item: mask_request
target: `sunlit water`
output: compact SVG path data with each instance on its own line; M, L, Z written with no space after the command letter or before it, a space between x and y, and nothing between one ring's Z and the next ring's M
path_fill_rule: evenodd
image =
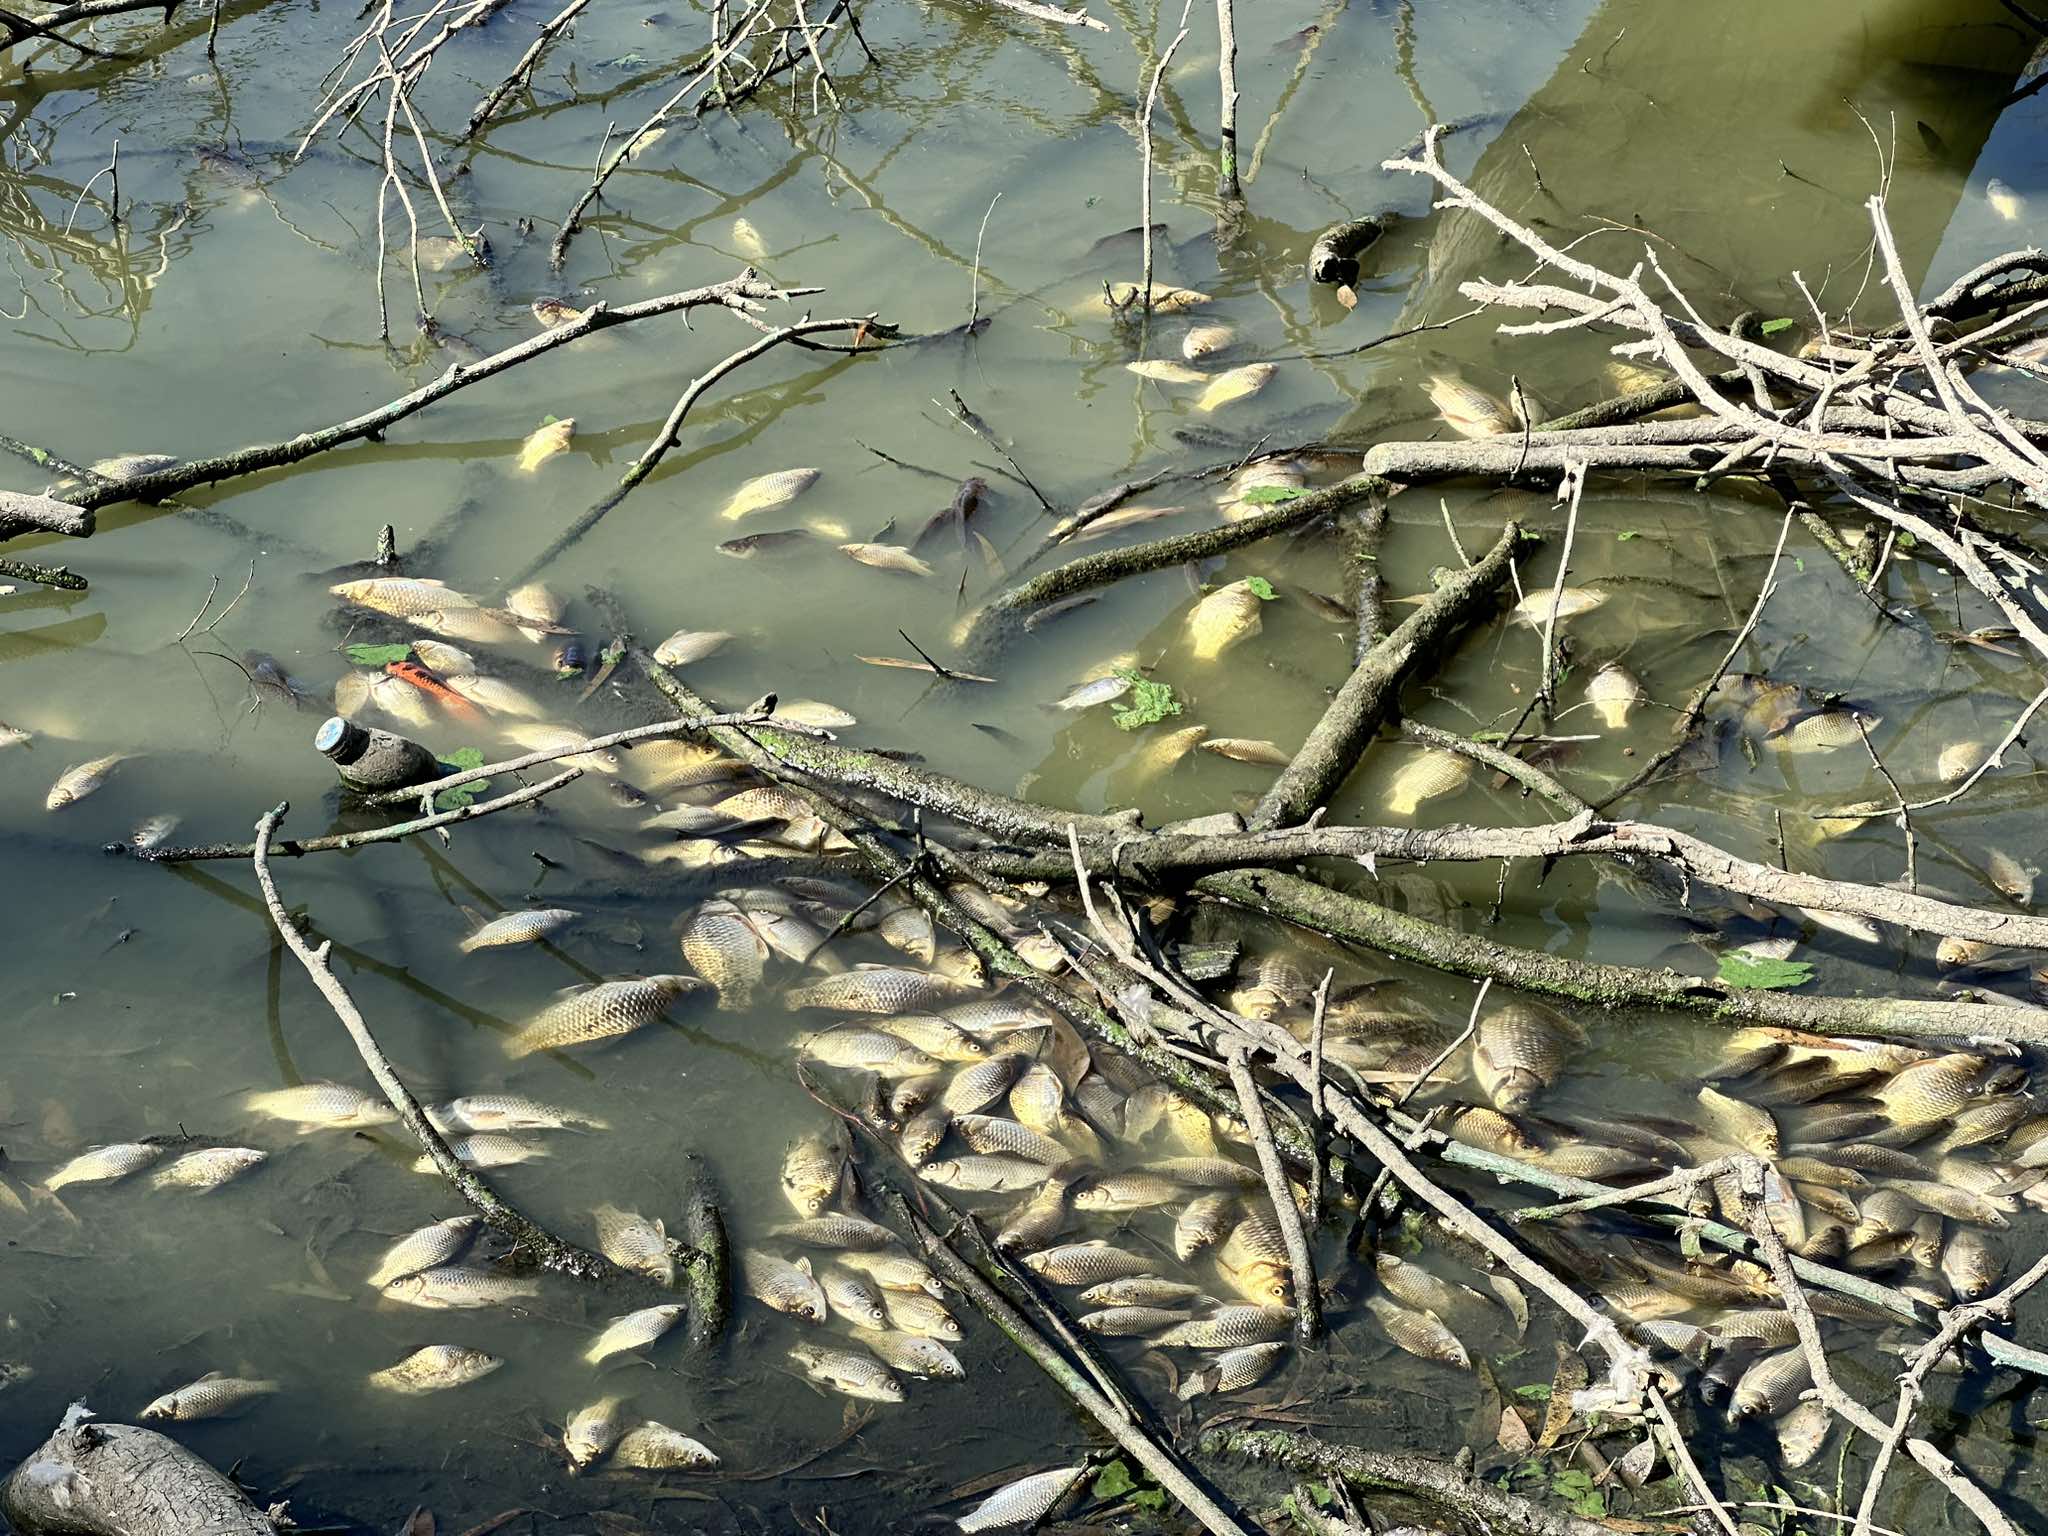
M778 351L710 391L657 475L543 573L599 637L586 586L608 590L645 640L684 626L739 636L689 680L732 706L770 690L851 710L854 743L908 747L967 780L1089 810L1136 803L1155 821L1243 801L1272 771L1196 753L1159 778L1138 773L1144 738L1042 706L1114 659L1150 666L1212 734L1298 742L1346 671L1353 636L1303 595L1344 595L1342 556L1322 531L1130 583L1002 652L996 685L945 690L854 658L945 649L962 608L957 554L928 581L854 565L830 549L738 562L712 548L735 534L830 520L850 539L908 539L970 473L990 478L979 529L1014 564L1047 526L1036 503L945 410L956 389L1062 509L1135 472L1228 463L1253 446L1434 431L1420 381L1448 369L1563 411L1608 391L1590 338L1533 348L1469 322L1354 356L1304 360L1463 310L1454 283L1525 266L1471 223L1409 223L1369 256L1355 312L1302 279L1308 243L1332 219L1385 207L1426 219L1426 186L1376 169L1432 115L1470 125L1446 142L1450 165L1547 230L1640 224L1703 303L1799 317L1795 265L1839 308L1858 285L1878 152L1852 105L1879 128L1903 249L1929 286L2026 237L1981 196L1991 176L2048 207L2036 97L1991 123L2028 49L1989 20L1897 4L1857 33L1846 6L1731 7L1724 26L1674 26L1657 4L1406 7L1276 0L1239 15L1248 213L1220 245L1213 171L1215 44L1202 14L1174 60L1156 119L1160 277L1206 291L1242 339L1229 360L1281 359L1271 387L1213 415L1122 368L1138 351L1088 301L1137 269L1136 102L1177 17L1111 5L1106 36L911 4L862 16L879 67L835 44L844 113L811 115L808 84L678 127L618 176L556 278L546 248L612 122L638 121L706 30L696 11L594 7L541 67L538 90L472 148L441 146L458 217L490 235L495 266L426 274L437 321L484 353L532 334L535 296L619 304L730 276L745 260L735 218L759 231L770 277L825 290L794 308L943 332L979 305L987 333L855 359ZM969 1481L1071 1459L1091 1437L998 1336L969 1317L965 1384L922 1384L860 1425L784 1369L797 1326L745 1303L715 1365L690 1365L674 1341L601 1379L578 1357L608 1307L555 1282L528 1313L426 1313L377 1304L361 1282L390 1238L455 1207L395 1135L292 1134L241 1107L250 1090L362 1074L345 1037L272 934L244 864L153 868L99 854L148 814L178 812L181 841L239 840L281 798L299 835L325 829L333 775L308 744L320 714L254 702L232 657L267 650L315 692L340 676L343 631L318 573L369 556L381 523L438 553L430 574L487 600L616 480L688 381L753 334L713 311L618 329L435 405L376 442L186 498L190 510L110 508L90 544L8 551L75 565L91 592L0 597L0 718L36 736L0 755L0 844L7 874L0 1120L10 1171L30 1182L84 1145L185 1131L273 1153L249 1179L203 1198L153 1194L141 1182L71 1192L77 1226L45 1214L4 1234L0 1356L36 1372L0 1398L0 1463L12 1464L76 1396L116 1416L207 1370L278 1378L284 1390L249 1416L177 1433L295 1511L387 1528L424 1502L453 1530L521 1505L619 1528L783 1530L823 1509L837 1532L892 1529ZM340 420L434 377L454 356L412 339L410 277L389 272L397 352L379 345L370 259L378 168L366 130L325 136L291 159L352 16L275 6L228 19L216 73L192 37L135 67L12 82L4 226L23 317L0 329L0 429L79 460L126 452L214 453ZM636 819L583 782L549 804L424 842L279 863L286 901L310 910L391 1055L423 1094L508 1088L602 1115L610 1132L548 1136L549 1158L496 1176L541 1218L582 1239L595 1203L672 1210L685 1149L710 1160L741 1242L785 1218L774 1167L790 1137L828 1122L793 1079L788 1011L692 1008L612 1050L508 1063L498 1037L579 979L672 968L680 900L593 849L647 847ZM1569 704L1599 661L1622 658L1655 700L1617 733L1577 708L1553 727L1581 741L1555 770L1590 797L1634 771L1748 615L1779 527L1773 507L1611 484L1586 496L1571 577L1611 597L1570 626ZM1885 586L1921 623L1886 627L1796 527L1768 610L1736 665L1869 702L1884 718L1871 739L1903 786L1925 788L1948 741L1994 739L2037 685L2024 661L1932 637L1992 620L1908 551ZM1819 841L1805 813L1883 791L1862 750L1746 760L1731 747L1714 766L1653 790L1636 807L1749 855L1805 870L1881 882L1904 867L1894 826ZM1260 1393L1440 1453L1462 1439L1472 1381L1398 1354L1356 1313ZM1571 861L1507 874L1499 937L1567 954L1712 972L1699 929ZM2038 785L2024 748L1966 805L1919 819L1922 882L1992 904L1987 850L2038 860ZM568 1480L550 1436L602 1390L713 1445L718 1475ZM1430 569L1490 543L1507 515L1555 530L1546 498L1449 490L1395 501L1381 567L1390 599L1426 590ZM1670 1020L1598 1020L1566 1102L1682 1105L1713 1037ZM1538 682L1533 631L1489 623L1408 701L1415 717L1462 730L1510 725ZM1827 991L1924 992L1936 980L1931 941L1816 934L1801 947ZM442 54L419 99L445 129L517 58L546 9L517 6ZM1261 634L1207 665L1186 654L1191 580L1272 580ZM427 1341L473 1344L509 1361L494 1377L447 1395L385 1399L361 1379ZM457 954L467 918L539 897L595 915L556 948ZM1496 901L1494 869L1385 870L1388 900L1477 929ZM2023 1418L1996 1380L1957 1407L1992 1406L1953 1453L1994 1480ZM797 465L824 472L801 502L733 526L716 513L742 480ZM55 816L41 800L66 765L111 751L139 753L102 792ZM1480 779L1421 818L1518 823L1543 812ZM1375 819L1407 748L1379 748L1344 790L1332 819ZM650 717L646 700L559 688L558 719L593 731ZM1548 1321L1486 1349L1508 1386L1548 1379ZM1454 1022L1470 989L1354 955L1339 980L1398 974ZM1150 492L1187 510L1122 538L1200 527L1218 515L1207 481ZM76 195L119 138L123 234ZM526 475L517 445L550 414L577 419L571 451ZM437 750L504 744L452 719L423 734ZM1157 319L1147 353L1175 357L1185 320ZM1595 258L1629 263L1642 237L1609 233ZM1112 1351L1156 1390L1166 1382L1123 1343ZM1714 1446L1754 1474L1758 1440ZM1520 580L1552 580L1555 539ZM1885 1394L1880 1356L1852 1384Z

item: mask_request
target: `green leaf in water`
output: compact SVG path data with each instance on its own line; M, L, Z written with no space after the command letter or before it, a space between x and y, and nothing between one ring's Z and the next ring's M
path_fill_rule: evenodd
M1617 533L1617 541L1622 542L1633 540L1641 536L1637 530L1625 530Z
M1549 1383L1536 1382L1514 1388L1514 1394L1518 1397L1533 1401L1547 1402L1551 1394L1551 1387Z
M1778 334L1794 327L1797 323L1795 319L1788 317L1778 317L1763 321L1760 327L1761 334L1768 336Z
M1784 960L1758 956L1731 950L1720 957L1717 975L1719 979L1732 985L1757 989L1777 990L1797 988L1812 978L1813 966L1805 961Z
M1597 1518L1605 1513L1604 1497L1587 1472L1577 1467L1555 1469L1551 1478L1552 1491L1570 1504L1577 1513L1588 1518Z
M1795 555L1795 568L1799 574L1805 574L1805 564L1803 558Z
M1139 1489L1131 1494L1130 1500L1133 1505L1139 1508L1156 1511L1161 1510L1165 1507L1167 1497L1163 1489L1154 1487Z
M1262 576L1252 576L1246 580L1247 589L1256 597L1263 601L1274 601L1278 595L1270 582Z
M490 779L472 781L441 791L435 796L434 805L437 810L444 811L465 808L474 803L488 788ZM484 766L484 755L481 749L473 745L458 748L438 758L451 772L463 772Z
M1134 731L1182 713L1182 706L1171 685L1147 680L1131 669L1119 674L1130 680L1133 686L1128 703L1118 705L1114 711L1114 722L1120 730Z
M351 644L345 647L345 655L353 665L368 667L381 667L391 663L406 660L411 654L411 645L406 643L392 644Z
M1138 1487L1123 1459L1116 1459L1107 1464L1099 1474L1094 1484L1092 1492L1097 1499L1110 1499L1120 1497L1133 1491Z
M1266 485L1249 488L1241 496L1239 501L1254 505L1267 505L1288 502L1307 494L1305 488L1281 485Z

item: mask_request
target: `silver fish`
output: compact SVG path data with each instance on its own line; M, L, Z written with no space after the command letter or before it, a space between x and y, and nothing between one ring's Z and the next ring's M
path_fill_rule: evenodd
M748 1294L773 1308L815 1323L824 1321L827 1313L827 1302L823 1291L813 1276L808 1258L791 1262L777 1255L756 1249L744 1249L741 1255L742 1278Z
M889 1368L910 1376L955 1380L965 1380L965 1370L957 1356L933 1337L886 1329L863 1331L860 1342Z
M724 648L734 637L730 632L679 630L660 643L653 652L654 658L665 666L680 668L708 658Z
M685 1305L665 1304L647 1307L613 1317L587 1348L584 1357L589 1363L599 1363L613 1355L644 1349L657 1341L681 1322L687 1311Z
M898 967L862 965L809 985L791 990L783 1001L792 1008L814 1008L856 1013L893 1015L935 1010L981 990L978 983Z
M463 1386L494 1372L504 1364L503 1359L475 1349L452 1345L430 1345L417 1350L390 1366L369 1374L366 1381L373 1387L406 1395L418 1395Z
M786 1198L802 1217L816 1217L826 1209L838 1188L844 1164L844 1157L821 1137L813 1135L801 1138L786 1151L780 1172L780 1185Z
M695 976L667 974L638 979L602 982L550 1006L505 1043L508 1054L519 1058L538 1052L592 1043L628 1034L657 1019L675 999L707 989L707 984Z
M192 1383L159 1396L141 1410L140 1418L185 1421L223 1417L243 1411L257 1400L279 1392L280 1384L273 1380L233 1378L216 1371L208 1373Z
M889 1324L895 1330L957 1343L965 1337L959 1324L938 1300L922 1292L887 1290L882 1293Z
M505 1135L485 1132L449 1139L446 1144L457 1160L469 1167L485 1169L513 1166L552 1155L548 1149L536 1143ZM437 1171L438 1166L430 1154L423 1153L411 1164L415 1172L428 1173Z
M882 1363L870 1354L809 1344L797 1344L787 1353L812 1380L848 1396L866 1400L899 1403L906 1399L901 1384Z
M970 1533L1035 1526L1088 1471L1084 1465L1052 1470L1031 1475L1006 1485L988 1496L972 1511L958 1518L955 1523L961 1532Z
M464 954L480 949L532 943L548 938L576 921L580 914L570 909L535 909L505 913L482 924L459 943L458 948Z
M623 1269L648 1275L664 1286L672 1286L675 1278L675 1265L663 1223L605 1202L594 1209L593 1216L600 1252Z
M186 1153L151 1176L150 1187L157 1190L178 1189L207 1192L217 1189L267 1160L268 1153L257 1149L238 1147L214 1147Z
M651 1419L634 1426L618 1439L611 1452L610 1466L648 1470L704 1470L719 1465L718 1456L700 1441Z
M889 1314L882 1289L865 1277L829 1264L817 1278L832 1311L860 1329L883 1329L889 1326Z
M581 1470L603 1458L617 1444L626 1428L621 1412L623 1397L607 1396L578 1410L569 1417L563 1432L563 1449L573 1469Z
M1273 1341L1283 1337L1292 1325L1294 1313L1291 1308L1233 1304L1220 1307L1205 1317L1175 1325L1154 1337L1156 1345L1226 1349Z
M1150 1273L1154 1261L1141 1255L1116 1248L1101 1239L1062 1245L1027 1255L1023 1262L1036 1274L1055 1285L1083 1286Z
M1176 1394L1182 1402L1189 1402L1202 1395L1226 1393L1254 1385L1278 1366L1288 1353L1289 1346L1282 1341L1237 1347L1219 1354L1205 1366L1184 1378Z
M834 1212L772 1228L770 1235L788 1237L801 1244L843 1252L879 1252L897 1245L896 1235L888 1228L861 1218Z
M100 1184L118 1181L148 1168L161 1158L165 1149L160 1145L145 1143L117 1143L97 1146L72 1158L49 1175L44 1182L44 1187L52 1191L74 1184Z
M54 812L66 808L102 788L119 764L132 759L136 754L115 753L75 765L60 775L46 795L45 804L47 810Z
M408 1305L434 1310L485 1308L539 1295L539 1286L534 1280L505 1274L487 1267L458 1264L443 1264L401 1276L383 1287L383 1296Z
M388 1250L366 1280L371 1287L381 1288L403 1276L450 1263L460 1258L473 1242L481 1228L481 1217L464 1215L442 1220L416 1230L401 1239Z
M429 1122L445 1134L566 1129L573 1126L593 1130L609 1129L608 1122L581 1111L560 1108L521 1095L497 1093L464 1096L436 1105L424 1107Z

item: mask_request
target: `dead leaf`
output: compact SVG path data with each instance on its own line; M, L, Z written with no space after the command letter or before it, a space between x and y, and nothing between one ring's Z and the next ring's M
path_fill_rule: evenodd
M1547 1449L1555 1444L1574 1416L1573 1399L1590 1382L1590 1373L1582 1357L1561 1340L1555 1343L1557 1361L1543 1426L1535 1444L1538 1449Z

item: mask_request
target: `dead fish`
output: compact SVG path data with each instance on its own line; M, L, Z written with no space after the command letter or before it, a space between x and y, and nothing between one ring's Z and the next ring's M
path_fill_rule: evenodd
M547 714L547 709L530 695L502 679L469 673L444 674L442 679L452 692L490 714L529 720L539 720Z
M835 1262L868 1276L886 1290L919 1290L937 1297L944 1297L944 1287L934 1274L920 1262L898 1252L842 1250L835 1254Z
M771 1235L788 1237L804 1245L833 1250L843 1256L849 1253L875 1253L894 1247L897 1239L889 1228L861 1218L836 1212L829 1212L819 1216L785 1224L772 1229Z
M1769 1111L1722 1093L1710 1086L1699 1089L1696 1098L1710 1131L1727 1142L1762 1157L1775 1157L1782 1148L1779 1128Z
M1833 1423L1833 1414L1826 1404L1818 1400L1799 1402L1777 1419L1774 1427L1784 1465L1794 1469L1803 1467L1816 1459L1827 1442Z
M164 1154L164 1146L150 1143L114 1143L94 1147L72 1158L51 1173L44 1181L43 1187L51 1191L71 1185L102 1184L121 1180L150 1167Z
M838 545L840 552L860 563L879 569L921 577L929 577L935 574L934 568L905 548L891 544L855 542Z
M185 1386L159 1396L142 1409L139 1416L143 1419L187 1421L223 1417L242 1412L260 1398L276 1394L281 1384L272 1380L227 1377L223 1372L212 1371Z
M574 1412L565 1425L562 1438L563 1449L573 1469L581 1470L601 1459L613 1449L623 1434L625 1425L621 1410L624 1399L619 1396L607 1396Z
M649 1420L633 1426L618 1439L611 1452L610 1466L646 1470L704 1470L717 1466L720 1458L700 1441L656 1421Z
M549 938L578 920L580 914L570 909L534 909L507 913L480 924L457 945L460 952L470 953L480 949L510 946L536 942Z
M674 1000L709 988L698 977L666 974L634 980L602 982L550 1006L505 1042L508 1054L519 1058L541 1051L584 1045L629 1034L660 1017Z
M1141 1255L1114 1247L1103 1239L1061 1245L1029 1254L1022 1261L1039 1277L1053 1284L1065 1286L1084 1286L1146 1274L1151 1271L1154 1262Z
M744 215L734 220L731 235L733 246L748 261L764 260L768 254L768 246L758 230Z
M1953 1289L1957 1300L1965 1302L1975 1301L1990 1293L1997 1285L2004 1272L2004 1257L1989 1239L1966 1227L1960 1227L1950 1237L1940 1257L1940 1272Z
M686 1314L688 1308L679 1304L664 1304L647 1307L613 1317L585 1350L584 1357L589 1363L597 1364L614 1355L642 1350L650 1346L679 1324Z
M1192 1318L1193 1314L1189 1310L1140 1305L1125 1305L1106 1308L1083 1314L1075 1319L1084 1330L1106 1337L1133 1337L1149 1334Z
M1202 1295L1201 1288L1185 1282L1171 1280L1152 1275L1145 1275L1104 1282L1082 1291L1079 1300L1094 1307L1141 1307L1170 1308L1197 1301Z
M1292 762L1292 756L1269 740L1236 738L1209 738L1199 744L1199 748L1236 761L1259 765L1285 767Z
M1243 1304L1220 1306L1205 1317L1174 1325L1155 1336L1153 1342L1158 1345L1197 1348L1227 1349L1274 1341L1284 1336L1292 1326L1294 1313L1292 1308Z
M966 1372L957 1356L936 1339L921 1335L884 1328L864 1330L859 1342L885 1365L903 1374L917 1377L964 1381Z
M1135 679L1126 673L1118 672L1098 677L1077 686L1046 707L1067 711L1079 711L1115 701L1129 692Z
M666 666L680 668L708 658L723 649L734 637L730 632L679 630L660 643L653 652L654 659Z
M368 1277L366 1283L379 1289L404 1276L451 1263L460 1258L474 1240L481 1227L481 1217L465 1215L439 1221L418 1229L401 1239L389 1249Z
M743 536L719 543L715 547L718 552L736 558L750 559L762 556L784 556L820 542L819 536L807 529L786 529Z
M772 1308L814 1323L824 1322L827 1311L827 1302L823 1290L814 1278L809 1259L792 1261L762 1250L749 1248L741 1251L741 1280L747 1293Z
M1455 375L1432 375L1425 386L1428 398L1442 420L1458 435L1468 438L1478 438L1516 430L1517 424L1506 403Z
M495 1133L479 1133L446 1140L446 1144L451 1154L464 1165L480 1169L514 1166L550 1156L550 1150L537 1143ZM411 1165L414 1171L422 1173L437 1172L439 1166L431 1155L423 1152Z
M859 1329L884 1329L888 1327L889 1316L881 1289L865 1277L828 1265L818 1278L831 1310Z
M478 607L475 600L431 578L395 577L373 577L345 582L329 587L330 594L393 618L416 619L454 609Z
M182 817L168 812L146 818L135 827L127 840L130 847L138 851L150 851L165 845L182 822Z
M820 1009L869 1014L896 1014L932 1010L962 999L981 989L978 984L925 972L884 965L861 965L801 988L792 989L783 999L789 1008Z
M1194 403L1195 409L1206 413L1247 398L1263 390L1278 373L1277 365L1269 363L1252 363L1235 368L1215 377Z
M1644 694L1640 683L1628 669L1611 661L1598 669L1588 683L1586 694L1587 701L1605 725L1612 729L1625 729L1631 709L1643 700Z
M1985 190L1986 201L1996 215L2005 222L2016 223L2024 219L2025 205L2021 196L2000 179L1992 178L1986 183Z
M1804 1391L1812 1385L1811 1373L1803 1350L1795 1347L1764 1356L1748 1367L1736 1383L1728 1411L1729 1422L1734 1423L1745 1417L1779 1415L1790 1409Z
M424 1111L432 1124L445 1134L487 1131L555 1130L577 1127L592 1130L609 1130L608 1122L583 1112L559 1108L522 1095L498 1093L461 1096L442 1104L427 1106Z
M1050 1167L1067 1161L1071 1154L1061 1143L1016 1121L975 1113L958 1115L953 1124L969 1146L979 1153L1012 1155L1028 1159Z
M771 949L761 935L729 901L715 900L703 903L686 921L679 937L681 953L692 969L716 990L720 1009L746 1008L762 981Z
M418 1395L462 1386L492 1373L504 1364L503 1359L478 1350L452 1345L431 1345L416 1350L391 1366L369 1374L366 1379L372 1387L407 1395Z
M1184 1262L1223 1241L1230 1233L1235 1223L1237 1200L1233 1192L1219 1191L1191 1200L1176 1217L1173 1236L1175 1254Z
M575 424L574 418L549 420L527 437L522 444L516 461L518 470L524 473L533 473L546 461L568 450L573 435Z
M1434 748L1426 748L1414 754L1394 775L1388 786L1387 808L1392 815L1414 815L1423 802L1462 789L1471 776L1472 766L1470 760L1458 754Z
M790 1347L788 1357L797 1363L811 1379L845 1395L859 1399L895 1403L905 1401L902 1385L881 1362L868 1353L801 1343Z
M906 1014L876 1019L876 1028L905 1041L938 1061L956 1063L980 1061L988 1055L988 1049L981 1041L938 1014ZM1017 1150L1013 1148L977 1147L977 1150ZM936 1093L940 1085L935 1083L932 1091Z
M1191 327L1183 336L1181 346L1182 355L1192 363L1227 349L1235 343L1237 333L1229 326L1221 323Z
M966 1192L1008 1192L1033 1188L1044 1182L1048 1172L1047 1165L1031 1159L1009 1155L973 1154L929 1162L919 1170L920 1176L928 1181Z
M553 296L544 296L533 301L530 310L536 321L545 329L552 329L581 320L585 317L586 311L573 306L565 299Z
M816 483L821 473L817 468L794 468L758 476L740 485L720 513L725 520L736 521L754 512L775 509L790 503Z
M48 811L59 811L94 793L104 786L119 764L133 759L137 754L115 753L75 765L60 775L46 795L45 806Z
M588 745L590 738L568 728L552 725L517 724L501 727L501 733L506 739L530 752L554 752ZM607 748L577 753L559 759L563 765L609 774L619 773L621 764L618 756Z
M1490 1011L1479 1022L1473 1048L1473 1068L1481 1088L1502 1112L1512 1114L1527 1108L1539 1092L1554 1085L1572 1048L1585 1042L1583 1031L1563 1015L1529 1002L1510 1002Z
M675 1278L675 1263L662 1222L604 1202L594 1209L593 1218L600 1252L622 1269L651 1276L664 1286L672 1286Z
M785 1154L778 1181L786 1198L802 1217L817 1217L830 1203L838 1188L844 1167L844 1157L817 1135L807 1135L791 1145Z
M150 1187L157 1190L180 1189L203 1193L215 1190L266 1161L269 1153L258 1149L238 1147L213 1147L190 1152L179 1157L150 1177Z
M1875 730L1882 722L1882 716L1862 714L1859 729L1859 712L1845 708L1811 711L1782 729L1766 733L1766 742L1779 749L1796 754L1824 752L1863 742L1863 730Z
M1259 633L1262 626L1263 601L1253 590L1250 578L1231 583L1202 598L1189 613L1187 621L1191 653L1196 660L1214 661L1226 650Z
M1567 587L1557 594L1556 617L1561 621L1598 609L1607 601L1608 594L1600 589ZM1509 610L1509 621L1540 629L1548 622L1552 609L1553 592L1548 591L1531 592Z
M955 1523L962 1533L974 1533L1012 1528L1033 1528L1089 1470L1085 1464L1034 1474L1005 1485L986 1498L972 1511L958 1518Z
M1987 854L1986 871L1994 888L2015 902L2024 905L2031 902L2037 869L2022 865L2007 851L1994 848Z
M1974 1093L1985 1062L1980 1057L1964 1052L1917 1060L1899 1071L1873 1094L1894 1124L1904 1127L1933 1125L1951 1118L1967 1105Z
M888 1290L882 1294L890 1326L895 1330L951 1342L959 1342L965 1337L958 1323L938 1300L920 1291Z
M470 1310L500 1305L539 1295L539 1285L532 1279L513 1276L479 1265L443 1264L401 1276L384 1286L381 1293L388 1299L427 1310Z
M1211 302L1211 295L1187 288L1155 283L1151 288L1150 302L1152 310L1157 313L1178 314ZM1141 291L1137 284L1117 283L1108 286L1106 293L1097 295L1091 303L1096 313L1112 310L1122 312L1140 299Z
M1471 1368L1470 1359L1462 1344L1433 1312L1406 1307L1384 1296L1374 1295L1366 1298L1366 1305L1387 1335L1401 1350L1419 1359L1467 1370Z
M1149 359L1130 362L1125 365L1126 370L1142 378L1164 383L1187 384L1206 383L1211 376L1200 369L1162 359Z

